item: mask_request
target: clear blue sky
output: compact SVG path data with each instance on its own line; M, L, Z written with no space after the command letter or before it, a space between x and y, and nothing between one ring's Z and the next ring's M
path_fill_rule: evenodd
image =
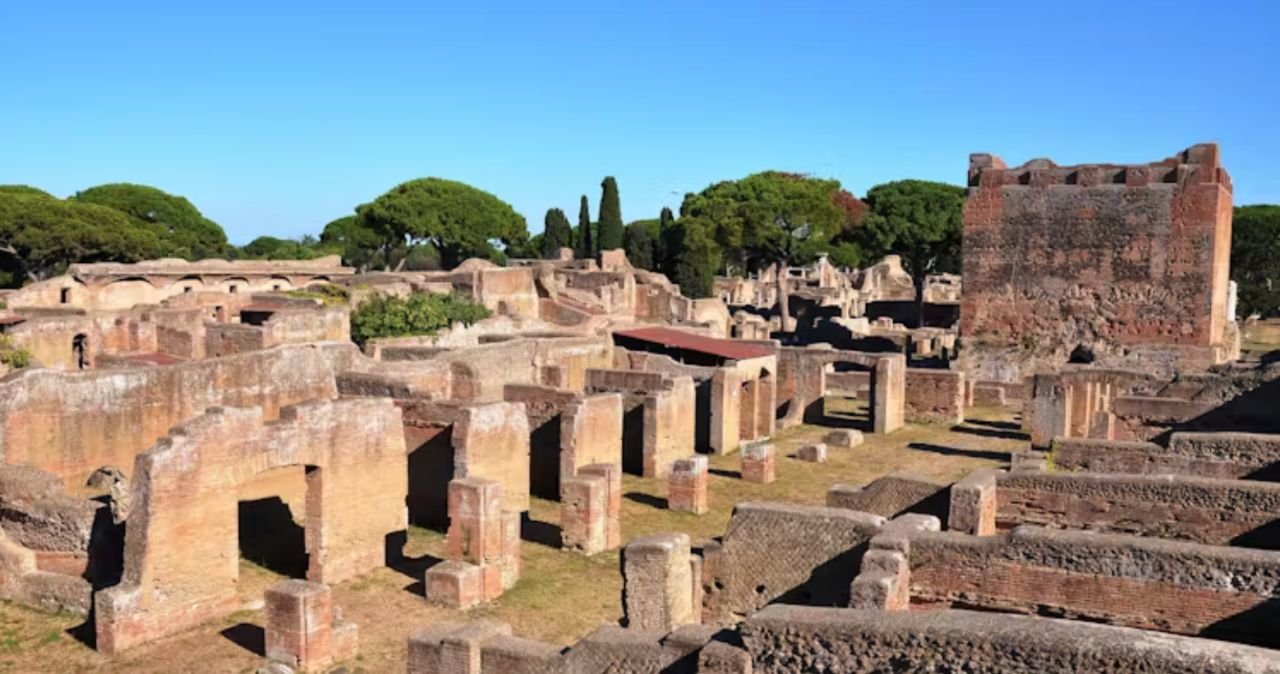
M405 179L435 175L470 182L512 203L538 232L547 207L562 207L575 222L579 194L588 193L595 212L603 175L618 177L625 220L651 217L712 182L773 168L836 177L859 196L875 183L907 177L963 182L970 151L994 152L1012 163L1043 155L1064 163L1091 161L1139 162L1160 159L1196 142L1217 140L1236 187L1236 203L1280 202L1280 1L932 2L679 1L673 2L246 2L12 2L1 10L0 183L29 183L63 196L98 183L124 181L151 184L189 198L240 244L260 234L294 236L312 232Z

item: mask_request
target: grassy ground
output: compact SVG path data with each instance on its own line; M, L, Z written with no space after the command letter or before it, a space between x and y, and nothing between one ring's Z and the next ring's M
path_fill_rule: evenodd
M405 551L410 560L396 568L382 568L334 588L335 600L348 620L360 625L361 654L344 665L353 673L403 672L406 635L421 627L440 620L491 617L510 623L517 634L568 645L601 624L621 618L619 559L617 551L589 558L557 549L559 504L535 498L523 548L524 572L519 584L492 604L463 613L429 606L423 598L422 574L443 552L443 534L418 528L410 530ZM838 483L861 484L893 471L907 471L944 481L953 481L975 469L1004 462L1008 451L1026 446L1005 410L975 409L964 425L911 425L888 436L868 435L866 444L854 450L831 450L828 464L810 464L787 458L799 445L819 439L828 429L804 426L779 433L773 440L779 452L778 480L769 486L745 483L737 478L739 456L711 457L710 513L699 517L665 510L665 482L625 476L622 522L624 539L660 532L685 531L696 543L724 533L733 504L753 499L822 504L828 487ZM219 622L142 646L114 659L103 657L67 633L84 621L74 616L44 613L0 602L0 672L99 672L163 673L199 671L203 674L253 671L259 664L263 637L262 592L280 576L243 562L240 585L244 609ZM855 418L862 413L857 404L833 398L829 409Z

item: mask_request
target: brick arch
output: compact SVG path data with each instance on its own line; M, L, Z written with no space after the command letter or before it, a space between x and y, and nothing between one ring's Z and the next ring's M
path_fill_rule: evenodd
M177 428L136 459L131 488L122 583L95 595L97 646L108 655L234 612L238 603L236 590L239 568L237 507L239 487L266 470L290 466L307 466L306 545L309 555L308 580L334 584L385 564L386 537L406 527L407 460L400 412L389 399L372 398L304 403L282 409L279 421L265 422L261 408L215 408Z

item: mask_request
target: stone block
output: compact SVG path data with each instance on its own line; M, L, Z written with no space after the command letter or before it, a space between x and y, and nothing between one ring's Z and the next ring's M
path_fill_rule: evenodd
M950 530L981 536L988 536L996 533L997 496L997 471L991 469L982 469L971 474L952 486L948 524Z
M691 513L698 515L704 514L709 511L707 498L708 482L708 461L706 456L697 456L675 461L668 479L668 508L674 511Z
M626 546L623 556L624 588L624 607L628 628L668 632L679 626L693 622L691 563L690 558L690 541L686 533L653 535L634 540Z
M408 641L407 658L407 674L482 674L482 648L489 641L497 637L511 635L511 630L508 625L492 621L481 621L467 624L455 623L438 623L411 635Z
M562 485L561 508L561 528L562 546L567 549L579 551L591 556L608 549L607 531L608 487L606 478L596 475L580 475L565 481Z
M826 463L827 459L827 445L824 443L815 443L802 446L795 455L798 460L815 463Z
M467 609L477 605L482 601L482 589L481 568L475 564L451 560L432 565L426 572L425 580L426 598L432 603L451 608Z
M776 478L776 454L772 445L765 443L745 446L741 451L741 476L744 481L762 484L772 483Z
M698 674L753 674L753 664L751 656L745 649L720 641L712 641L703 648L699 656L698 669Z
M480 565L499 562L502 556L503 531L501 513L501 486L498 482L472 478L453 479L449 484L448 507L450 521L445 548L449 559L465 561Z
M858 430L850 429L841 429L828 432L824 438L824 443L830 447L842 449L850 449L858 447L863 443L864 439L862 432Z
M269 588L265 594L265 655L269 659L303 671L312 671L354 654L356 648L357 632L355 624L336 622L330 587L323 584L297 580L285 580Z
M605 479L607 488L606 505L606 549L617 549L622 543L620 526L623 491L622 486L622 467L620 463L601 463L588 465L579 469L579 475L595 475Z

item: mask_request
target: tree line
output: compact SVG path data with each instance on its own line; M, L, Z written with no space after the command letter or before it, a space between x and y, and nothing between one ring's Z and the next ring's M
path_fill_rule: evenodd
M154 258L304 259L339 254L346 264L365 271L450 268L473 256L504 263L507 258L552 258L562 248L571 248L579 258L593 257L603 250L623 248L635 267L664 273L690 297L710 296L715 275L745 275L768 267L806 265L825 255L838 267L859 267L897 253L921 292L928 274L959 271L964 188L932 181L900 180L877 185L859 199L836 180L789 172L768 171L714 184L684 197L677 213L665 207L656 217L624 223L617 180L604 177L594 219L587 194L580 195L576 227L562 209L552 208L545 213L542 232L530 237L525 218L499 197L464 183L433 177L407 181L325 225L319 234L292 239L262 236L241 247L230 244L222 228L188 200L150 186L121 183L92 187L62 199L30 186L0 186L0 287L15 287L63 272L69 263L103 261L129 262ZM1280 205L1254 205L1235 208L1231 275L1239 284L1241 313L1280 314Z

